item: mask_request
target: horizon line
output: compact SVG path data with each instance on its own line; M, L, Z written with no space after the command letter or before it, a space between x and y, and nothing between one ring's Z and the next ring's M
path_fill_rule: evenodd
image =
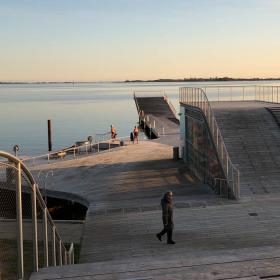
M200 77L192 77L188 78L169 78L147 79L139 79L111 80L98 80L94 81L88 80L89 81L73 80L62 80L58 81L52 80L37 80L39 81L26 80L20 81L22 80L8 80L0 81L0 84L51 84L64 83L68 84L83 83L118 83L141 82L186 82L191 81L189 82L214 81L259 81L280 80L280 77L255 77L247 78L217 77L210 77L206 78Z

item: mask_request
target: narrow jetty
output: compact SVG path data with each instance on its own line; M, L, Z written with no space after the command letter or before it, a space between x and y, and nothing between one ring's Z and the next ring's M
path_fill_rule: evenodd
M176 111L173 106L169 99L166 95L160 96L140 96L135 93L134 98L137 110L139 117L139 123L150 139L161 138L172 135L178 135L179 131L179 122Z

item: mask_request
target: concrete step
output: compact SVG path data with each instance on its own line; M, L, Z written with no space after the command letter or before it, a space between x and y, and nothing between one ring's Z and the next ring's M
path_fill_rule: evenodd
M218 124L231 159L240 171L241 185L241 194L248 194L248 187L251 193L280 192L280 184L277 189L277 182L280 183L280 130L271 112L277 112L280 107L271 107L269 112L266 108L267 103L252 102L243 104L245 102L221 102L219 103L211 103ZM276 183L271 182L272 177Z

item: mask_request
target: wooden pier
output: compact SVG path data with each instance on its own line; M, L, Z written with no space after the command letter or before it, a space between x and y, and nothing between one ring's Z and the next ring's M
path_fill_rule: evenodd
M177 117L177 114L173 106L166 95L156 97L146 97L134 95L134 99L136 104L137 111L139 116L139 123L142 128L150 139L159 138L168 135L173 135L179 133L179 121Z

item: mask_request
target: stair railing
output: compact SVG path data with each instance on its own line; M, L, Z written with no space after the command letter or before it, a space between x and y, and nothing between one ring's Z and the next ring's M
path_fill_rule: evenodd
M224 142L223 138L216 120L214 114L207 97L204 91L200 88L195 88L185 87L179 89L179 98L180 102L185 104L199 108L204 114L211 134L213 139L217 154L225 175L227 182L227 184L235 198L238 199L240 198L240 181L239 170L235 167L230 158Z
M16 208L16 215L15 217L17 225L17 268L18 279L24 279L27 273L25 269L30 262L30 248L26 247L25 236L32 239L32 258L31 262L32 266L31 271L37 272L39 267L60 266L74 264L74 247L73 242L68 251L61 237L55 223L52 219L44 200L40 192L39 187L31 173L22 161L18 158L6 152L0 151L0 167L4 170L6 175L1 177L0 192L4 193L13 191L15 194L15 201L10 202L9 208ZM0 204L1 216L4 222L11 209L3 209ZM25 224L27 220L32 221L32 235L29 234ZM31 208L27 218L26 213L28 208ZM11 266L16 264L7 264ZM23 220L23 212L25 216ZM41 238L38 238L39 234Z

